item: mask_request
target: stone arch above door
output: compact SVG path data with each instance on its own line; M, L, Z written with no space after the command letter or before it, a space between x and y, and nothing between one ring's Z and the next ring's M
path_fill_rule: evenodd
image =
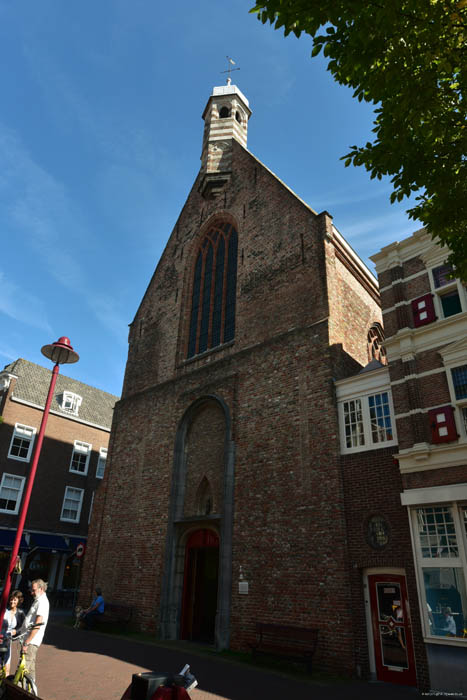
M199 398L189 406L180 420L175 438L173 470L166 545L161 607L160 634L163 639L178 639L180 631L180 617L182 602L182 589L180 577L180 562L181 542L185 541L188 529L197 528L213 527L219 534L219 558L218 601L215 629L215 644L218 649L228 648L230 636L230 619L232 572L232 543L234 476L234 446L231 436L231 417L229 407L221 397L211 394ZM204 478L204 487L208 486L212 491L213 509L211 513L197 513ZM214 428L204 444L200 443L200 437L209 425L211 420ZM203 455L207 446L216 454L203 465Z

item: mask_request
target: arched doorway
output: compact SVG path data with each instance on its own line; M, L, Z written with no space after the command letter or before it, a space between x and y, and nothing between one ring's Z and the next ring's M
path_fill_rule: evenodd
M207 529L201 529L192 533L187 541L185 549L185 560L180 638L185 639L213 643L215 632L215 621L217 609L218 574L219 564L219 539L216 533Z

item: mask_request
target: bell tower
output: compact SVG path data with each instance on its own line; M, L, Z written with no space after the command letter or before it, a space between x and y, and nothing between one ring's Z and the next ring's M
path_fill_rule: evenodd
M232 158L232 139L236 139L243 147L247 148L247 139L248 121L251 115L248 101L238 87L230 84L230 77L225 86L214 87L202 116L205 121L201 159L201 171L203 175L200 190L204 197L210 199L216 196L230 177Z

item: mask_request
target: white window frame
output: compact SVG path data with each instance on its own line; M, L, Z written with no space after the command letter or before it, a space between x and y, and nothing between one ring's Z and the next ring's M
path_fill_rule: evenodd
M89 509L88 521L88 525L90 524L92 515L95 492L93 491L91 495L91 501Z
M455 387L452 375L452 370L463 366L467 366L467 358L463 363L458 362L450 364L446 367L446 374L452 403L455 408L455 418L457 431L459 435L465 441L467 441L467 397L458 399L456 397Z
M438 262L437 264L433 265L429 268L429 276L430 284L434 299L435 310L436 316L440 319L450 318L459 314L453 314L449 316L444 316L441 298L446 294L453 291L457 291L460 301L461 309L460 313L467 311L467 298L466 291L462 283L458 278L454 278L447 281L447 283L439 287L435 286L434 276L433 272L434 270L447 264L447 262Z
M430 568L458 568L463 571L464 581L467 588L467 536L461 520L461 509L467 507L467 501L451 501L431 502L425 498L422 503L410 507L409 512L417 582L419 594L420 608L424 638L428 641L440 644L451 644L467 646L467 638L457 637L448 637L432 634L428 614L428 603L425 589L423 571ZM422 557L420 539L418 535L418 509L431 507L448 507L452 509L458 550L458 557Z
M397 440L395 416L392 398L392 393L390 387L379 387L367 392L355 394L354 396L347 396L338 401L339 426L341 449L341 453L346 454L385 448L396 444ZM388 396L389 413L391 421L392 432L393 438L389 440L378 442L373 442L371 424L369 402L369 398L386 392ZM351 447L347 446L346 441L344 404L357 400L361 400L364 444Z
M103 479L105 472L107 458L108 450L107 448L101 447L99 451L99 455L96 470L96 478ZM100 470L102 470L102 474L99 474ZM103 462L103 468L101 467Z
M77 488L72 486L66 486L63 500L60 518L61 521L68 522L79 523L81 514L84 493L84 489ZM77 517L73 519L73 518L64 517L65 503L67 499L72 500L69 495L68 496L69 491L79 492L80 498L77 513Z
M70 462L69 472L77 474L84 476L86 476L88 472L89 463L92 450L92 444L87 443L77 440L75 440L72 454ZM76 454L86 454L86 460L84 472L73 468L73 459Z
M29 426L19 423L15 423L15 425L9 447L8 458L24 462L29 462L31 456L37 430L35 427ZM11 454L13 443L15 438L23 439L29 439L29 444L27 457L23 457Z
M16 502L16 506L15 510L10 510L5 508L0 508L0 513L14 515L18 515L20 505L22 498L24 487L25 481L25 477L16 474L12 474L4 472L1 479L0 488L0 495L3 488L9 488L5 486L5 482L8 477L20 480L21 485L18 491L18 494Z
M68 391L64 391L62 397L61 409L69 413L74 415L78 415L79 409L82 402L82 397L72 392Z

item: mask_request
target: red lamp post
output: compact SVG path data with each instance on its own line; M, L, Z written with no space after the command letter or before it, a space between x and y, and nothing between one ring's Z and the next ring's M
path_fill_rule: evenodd
M55 363L52 373L49 389L33 457L21 506L18 525L15 539L6 575L0 606L0 630L1 630L11 588L11 580L15 567L28 509L44 435L59 369L59 364L76 363L79 359L78 354L74 351L69 339L61 336L55 343L43 346L41 350L42 354Z

